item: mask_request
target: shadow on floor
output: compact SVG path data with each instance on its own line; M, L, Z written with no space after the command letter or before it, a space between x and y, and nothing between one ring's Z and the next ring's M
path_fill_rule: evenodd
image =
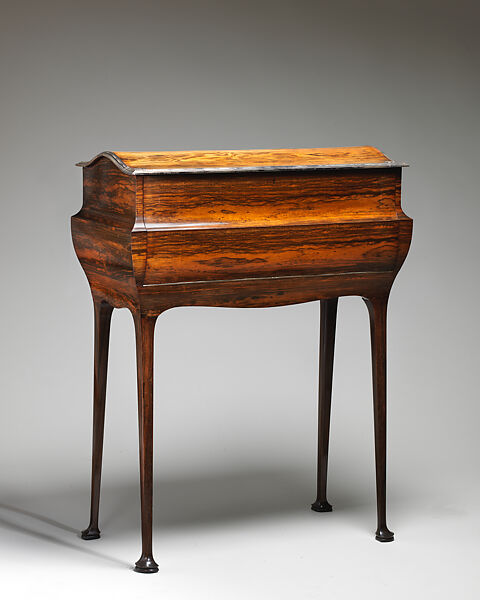
M310 511L310 504L315 498L315 479L312 473L293 469L277 469L264 467L251 470L178 477L161 477L156 479L154 493L155 535L171 535L189 528L229 525L236 522L267 519L296 514L310 514L314 520L322 517ZM4 528L126 566L124 562L99 553L97 545L79 539L79 531L88 525L89 497L89 482L81 487L66 487L55 489L42 489L6 494L6 501L0 504L0 528ZM106 482L102 487L100 526L103 536L113 540L132 536L133 553L139 542L140 528L139 482L135 478L130 481ZM357 493L348 487L348 478L340 487L332 484L331 502L348 520L366 531L374 531L374 494L366 496L364 492Z
M293 470L258 469L253 470L179 477L157 478L155 482L154 498L157 528L184 527L252 518L260 518L266 515L305 509L314 498L314 482L311 477ZM68 532L74 533L80 517L88 521L89 497L89 481L79 488L66 487L58 489L39 489L9 494L5 502L0 502L0 508L28 518L36 519L45 525ZM139 517L139 485L136 477L130 481L108 482L102 483L101 502L101 520L104 528L121 519L123 531L137 526Z

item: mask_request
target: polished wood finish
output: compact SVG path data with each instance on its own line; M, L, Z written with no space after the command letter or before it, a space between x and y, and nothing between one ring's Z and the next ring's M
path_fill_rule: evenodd
M374 298L365 298L370 318L372 361L372 375L374 411L375 451L376 473L377 507L377 523L376 540L383 542L394 540L394 534L388 529L386 521L386 336L387 314L388 293L383 296Z
M140 477L141 504L142 552L140 559L136 562L135 571L145 573L152 573L158 571L158 566L153 558L152 547L153 482L153 378L154 356L154 332L157 316L150 316L136 312L134 316L136 340L138 395Z
M318 446L317 469L317 498L310 508L317 512L329 512L333 509L327 499L327 478L331 401L333 373L335 337L338 298L320 301L320 341L319 364L319 395L318 418Z
M254 272L262 278L304 275L352 272L360 261L369 272L384 271L395 264L397 250L395 241L398 236L398 227L396 223L361 222L353 224L314 225L303 227L271 227L259 232L257 228L245 228L193 231L174 231L158 233L153 239L147 235L148 252L144 285L216 280L234 280L250 278ZM342 253L336 250L342 245Z
M91 501L91 511L90 522L87 528L80 535L85 540L99 539L100 533L98 526L103 446L107 376L109 342L111 318L113 307L104 301L94 297L94 384L92 460Z
M129 167L142 169L207 168L234 168L251 167L304 166L327 165L351 163L378 163L388 161L387 157L374 147L350 147L346 148L312 149L283 149L231 151L201 151L179 152L118 152L114 153Z
M408 252L413 223L402 211L400 199L402 163L393 162L376 148L366 147L327 149L186 152L104 152L83 164L84 194L82 209L72 219L72 234L76 253L88 278L96 308L96 335L91 523L83 535L87 540L98 536L98 509L102 450L108 332L112 307L128 307L133 315L136 328L139 416L142 530L142 554L134 569L141 572L155 572L158 568L152 555L153 375L153 345L155 321L162 312L176 306L264 307L321 300L318 467L317 499L311 508L322 513L331 509L326 496L329 428L337 299L341 296L354 295L365 298L371 316L377 482L378 539L385 542L394 538L387 528L385 513L386 417L385 378L386 300L394 280Z
M398 173L391 169L347 169L337 170L293 172L257 173L220 173L215 176L186 175L182 177L143 177L144 185L143 194L145 227L150 232L177 229L208 229L244 227L301 226L347 222L367 221L394 218L398 207L395 189L398 182Z
M171 173L182 173L200 171L219 172L245 170L250 171L288 169L299 170L338 166L342 168L347 167L363 167L369 165L391 166L393 162L376 148L369 146L358 146L360 147L291 149L247 150L222 151L156 152L139 152L109 151L101 153L89 161L81 162L77 165L84 167L90 166L99 158L103 156L109 159L122 171L127 174L139 175Z

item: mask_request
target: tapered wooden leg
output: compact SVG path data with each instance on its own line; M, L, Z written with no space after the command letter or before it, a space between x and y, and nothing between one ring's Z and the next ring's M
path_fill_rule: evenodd
M329 438L333 369L336 321L338 298L320 301L320 342L319 365L319 394L318 417L318 448L317 471L317 498L310 508L317 512L332 512L332 507L326 498Z
M94 343L94 387L93 420L92 465L91 490L91 503L90 522L87 528L81 533L81 537L86 540L96 539L100 537L98 525L103 447L106 389L109 341L111 319L113 307L104 301L94 298L94 318L95 322Z
M138 392L140 477L141 505L142 547L142 553L140 559L136 562L135 571L143 573L154 573L158 571L158 566L153 558L152 547L153 481L153 378L154 356L154 330L157 317L148 316L140 314L134 314L136 334Z
M386 519L386 328L388 295L380 298L365 299L368 308L370 319L372 358L374 417L376 477L377 505L377 523L376 540L383 542L389 542L394 540L394 534L388 529Z

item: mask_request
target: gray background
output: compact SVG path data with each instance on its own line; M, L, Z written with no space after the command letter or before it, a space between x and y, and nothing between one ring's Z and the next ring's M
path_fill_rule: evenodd
M479 80L478 4L472 1L192 2L76 2L3 2L0 12L2 221L1 370L0 549L3 590L11 586L16 598L73 597L77 595L182 598L348 598L354 597L478 598L478 419L479 320L477 312L479 238L477 197ZM72 165L105 149L152 150L320 147L366 144L379 146L389 157L412 164L404 173L403 208L415 221L412 248L391 294L389 321L389 522L397 537L393 545L374 542L375 516L369 337L366 308L358 297L340 301L333 405L329 497L336 510L329 515L316 515L307 509L315 494L316 403L319 309L317 303L275 309L174 309L158 319L156 348L155 553L161 573L148 578L129 571L140 549L134 343L132 319L127 311L116 311L113 322L101 515L104 539L83 543L76 532L88 523L91 422L92 310L88 286L70 244L69 217L81 206L81 171Z

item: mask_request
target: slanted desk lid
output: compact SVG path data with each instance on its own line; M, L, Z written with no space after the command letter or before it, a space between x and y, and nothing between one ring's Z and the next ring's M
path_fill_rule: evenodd
M132 175L153 175L242 172L300 170L338 169L347 168L373 168L404 167L409 165L391 160L376 148L369 146L330 148L222 151L124 152L104 151L89 161L77 163L77 166L86 167L91 166L102 157L108 158L124 173Z

